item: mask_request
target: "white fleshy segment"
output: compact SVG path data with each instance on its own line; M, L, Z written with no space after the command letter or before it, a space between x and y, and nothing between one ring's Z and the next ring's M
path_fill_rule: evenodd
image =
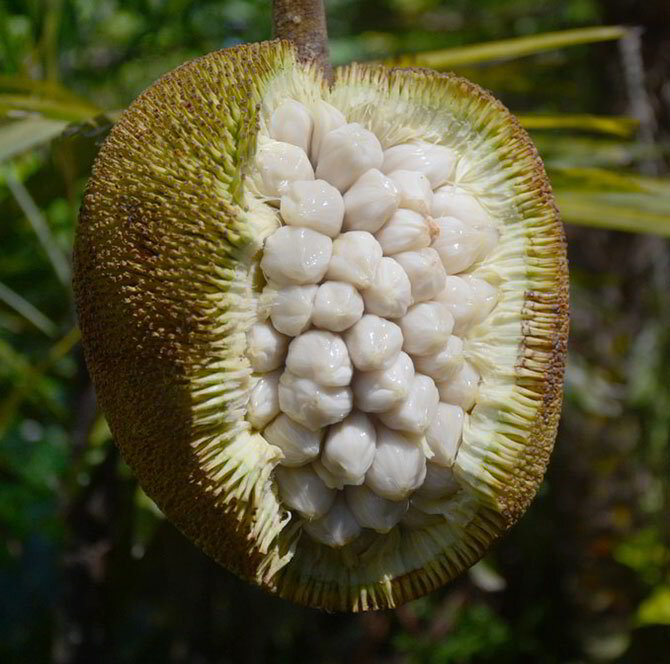
M462 366L464 361L463 354L463 342L461 338L455 335L451 335L442 349L435 353L414 357L415 369L420 373L428 375L437 382L442 382L447 380L456 374Z
M402 347L403 339L399 326L392 322L371 314L365 314L360 320L344 333L344 336L352 363L359 371L371 371L390 367L395 361Z
M499 235L495 221L472 194L458 187L451 185L445 185L434 192L432 211L432 217L455 217L474 229L480 232L480 250L478 254L478 260L486 257L498 243Z
M401 266L409 278L411 285L413 303L417 303L435 299L443 289L446 283L446 272L441 262L439 254L432 248L426 248L415 251L410 251L397 254L393 257Z
M398 208L399 202L399 192L394 182L377 169L371 169L362 174L358 179L347 191L344 195L345 212L343 226L343 230L361 230L375 233L388 221Z
M283 503L290 508L296 510L304 519L313 520L322 517L331 507L336 499L337 493L334 489L328 488L310 465L295 468L277 467L275 471L275 475L279 488L280 496Z
M344 203L340 192L326 181L322 180L309 180L290 183L280 201L280 213L286 224L293 226L306 227L333 238L337 237L341 230L344 212Z
M281 410L292 419L312 430L317 430L328 425L341 421L349 414L353 405L353 396L350 387L332 387L320 385L311 379L297 376L286 370L281 377L278 391Z
M349 231L342 234L333 241L332 256L326 275L329 280L348 282L360 289L368 288L373 280L378 264L382 257L382 249L373 235L365 231Z
M451 467L455 461L462 434L464 418L464 410L459 406L447 403L439 402L436 415L426 431L425 436L428 445L433 454L431 461L435 464Z
M378 413L389 410L406 398L413 382L415 373L411 358L405 352L400 352L394 363L386 369L364 372L356 372L353 379L352 386L355 406L366 412Z
M281 413L272 423L267 426L263 432L263 436L267 442L280 448L283 453L283 457L280 463L286 466L298 466L303 465L317 458L320 452L321 442L323 431L309 429Z
M314 179L314 172L305 152L295 145L270 139L259 138L259 146L255 157L256 171L260 176L258 187L262 194L272 199L279 199L287 188L289 183L294 181Z
M475 294L469 284L463 277L448 274L444 288L436 299L446 305L454 319L454 333L461 335L467 331L471 324L475 313Z
M251 391L247 408L247 418L251 425L256 429L261 430L279 414L278 387L280 377L282 370L281 369L262 375L258 380Z
M389 410L407 398L414 379L414 368L410 356L401 352L393 364L386 369L379 369L375 371L356 371L351 386L354 393L354 402L356 406L367 413L379 413Z
M314 301L314 305L312 313L312 325L335 332L341 332L349 328L363 316L364 304L363 298L353 285L349 283L336 281L326 281L319 286Z
M398 318L404 316L412 300L411 289L411 284L407 275L398 262L389 257L382 257L378 265L371 285L362 292L366 312L387 318Z
M440 400L449 403L460 406L463 410L468 411L473 407L477 397L480 378L479 374L469 362L465 361L460 370L449 380L438 384Z
M431 226L428 220L418 212L400 207L390 219L375 235L386 257L401 252L424 248L429 246L432 240L431 233Z
M446 345L453 328L454 321L449 311L445 305L436 301L428 301L411 306L405 315L398 322L404 337L403 350L414 356L426 355L437 352Z
M426 460L421 447L398 432L379 425L377 429L377 440L375 456L366 476L366 485L378 495L388 499L397 501L405 499L422 484L425 477L426 467Z
M304 529L311 538L321 543L334 548L340 548L357 538L361 532L361 528L347 505L343 495L339 495L328 512L322 518L304 523Z
M298 285L317 283L324 277L329 266L333 249L333 242L330 238L309 228L285 226L279 228L266 239L262 257L260 265L267 279L281 286Z
M409 529L420 529L444 523L444 519L438 515L428 514L418 509L410 502L408 510L400 521L401 525Z
M353 369L345 343L340 336L328 331L316 330L310 330L291 340L289 346L285 366L291 372L297 376L311 379L323 386L345 386L350 384L353 373Z
M314 124L311 143L310 155L312 164L316 165L323 139L327 133L347 123L343 114L336 108L320 99L313 108L312 113Z
M462 488L455 478L451 469L434 463L429 461L426 465L426 475L423 483L417 490L415 495L420 498L435 499L443 498L454 494Z
M413 210L422 215L429 215L432 204L433 192L428 178L422 173L418 171L404 170L401 169L390 172L388 175L396 185L399 191L400 197L399 207Z
M431 245L438 253L447 273L452 274L460 273L467 269L479 258L482 247L483 238L481 233L454 217L439 217L434 220L440 231L438 236Z
M374 530L381 533L387 533L398 523L408 508L409 504L408 500L391 501L379 496L365 485L359 486L349 486L345 488L345 497L351 511L360 525Z
M380 143L375 134L366 129L358 123L350 123L332 130L323 138L319 152L318 162L316 168L316 176L329 182L344 193L363 173L370 169L379 169L383 161L383 151Z
M305 330L309 326L313 308L313 303L318 289L317 285L306 285L304 286L290 286L277 290L270 305L270 318L274 327L285 335L296 336Z
M479 236L478 240L480 247L476 260L481 260L487 257L491 253L498 243L499 239L498 231L494 229L474 229L478 232Z
M277 369L283 365L288 348L289 338L278 331L268 322L259 322L252 325L246 334L247 342L246 354L253 370L259 372L268 372Z
M448 181L451 177L458 157L455 151L447 147L420 141L403 144L392 147L384 151L383 173L389 173L399 169L403 169L422 172L428 179L433 190Z
M331 473L327 469L318 458L311 464L314 470L328 488L339 489L343 489L346 483L343 478L337 476ZM364 481L364 477L361 482Z
M439 392L434 382L430 377L416 373L407 397L389 410L378 414L379 419L390 429L398 430L412 434L423 434L434 419L439 401Z
M292 144L298 147L306 153L308 153L312 136L313 122L309 111L303 104L292 99L286 99L273 113L270 120L269 134L275 140Z
M471 325L475 325L485 320L494 308L497 302L498 296L498 292L495 287L485 280L467 274L463 279L470 287L473 294L474 305Z
M349 484L358 485L363 483L365 475L371 464L375 454L376 433L370 418L363 413L355 411L341 422L330 427L324 445L320 461L326 470L334 477L340 480L342 484Z
M460 187L452 185L446 185L437 189L433 194L431 213L433 217L455 217L472 227L479 230L495 230L495 221L478 201L476 197Z

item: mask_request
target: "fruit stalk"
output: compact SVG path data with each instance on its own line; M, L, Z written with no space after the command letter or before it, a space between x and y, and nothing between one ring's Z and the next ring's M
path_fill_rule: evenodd
M329 57L329 53L325 10L323 0L273 0L273 32L275 38L291 40L295 44L299 59L304 62L316 65L322 69L326 80L332 81L332 69Z

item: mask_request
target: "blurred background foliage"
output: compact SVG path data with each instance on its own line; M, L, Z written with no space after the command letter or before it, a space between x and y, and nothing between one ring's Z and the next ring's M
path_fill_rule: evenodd
M394 611L360 616L329 615L286 604L242 583L212 563L163 519L119 458L95 398L82 358L71 297L70 256L78 206L96 152L115 115L154 79L185 60L219 48L270 38L270 5L259 0L0 0L0 662L398 662L436 664L468 662L661 662L670 657L670 250L665 236L670 235L670 37L668 0L365 0L327 1L333 62L374 59L452 69L490 89L522 117L546 161L567 226L572 276L572 328L564 415L552 465L533 508L485 560L448 588Z

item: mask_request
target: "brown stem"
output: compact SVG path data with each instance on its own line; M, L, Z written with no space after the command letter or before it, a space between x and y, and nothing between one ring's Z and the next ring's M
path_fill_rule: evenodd
M296 46L299 59L303 62L317 64L322 70L327 81L332 81L332 68L330 63L325 12L323 0L273 0L273 31L276 38L291 40Z

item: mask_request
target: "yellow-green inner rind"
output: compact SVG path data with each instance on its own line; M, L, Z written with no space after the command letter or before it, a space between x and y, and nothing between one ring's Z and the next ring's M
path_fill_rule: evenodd
M204 550L234 572L294 601L334 610L361 610L394 606L439 587L480 558L493 540L522 513L540 483L554 438L560 404L567 321L567 277L562 229L542 166L526 134L498 101L465 80L426 72L353 67L340 71L331 95L313 71L299 68L288 45L275 43L229 49L191 62L160 80L131 106L102 148L83 206L76 248L76 292L87 357L100 399L118 444L145 489L170 519ZM340 552L310 541L280 503L270 475L279 455L243 419L251 372L244 356L244 331L255 317L250 268L272 221L263 206L247 194L243 175L249 171L266 98L298 95L302 87L307 97L322 94L356 120L385 135L386 145L413 137L402 129L413 112L431 130L420 137L442 143L442 129L452 143L472 141L474 156L464 178L488 174L487 187L504 194L503 220L516 256L496 255L492 260L512 265L509 292L497 320L502 323L497 334L483 326L470 347L470 360L485 367L492 361L486 343L505 333L514 356L501 380L506 389L491 389L470 416L474 426L465 431L457 473L468 489L451 507L449 523L417 531L395 530L387 536L370 534ZM374 116L375 108L392 105L398 117ZM482 436L477 422L496 422L491 436ZM494 264L479 268L495 276Z

